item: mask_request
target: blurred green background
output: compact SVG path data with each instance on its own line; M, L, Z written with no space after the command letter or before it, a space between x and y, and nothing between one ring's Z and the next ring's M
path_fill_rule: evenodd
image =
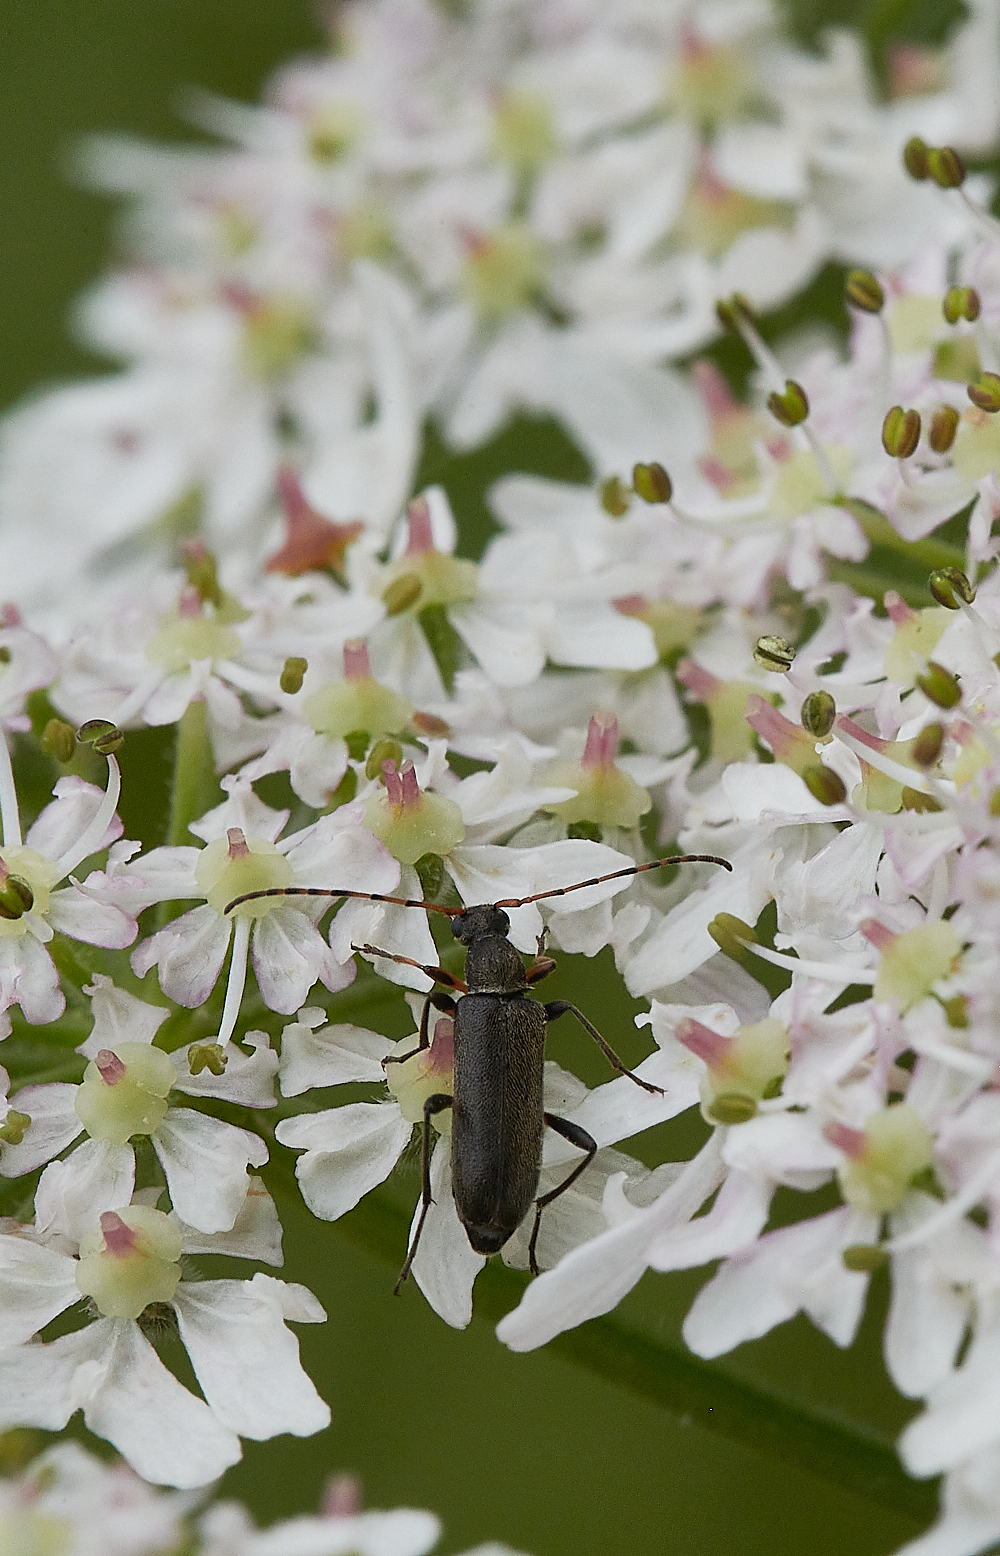
M864 1498L831 1483L836 1470L812 1474L770 1452L768 1422L780 1421L787 1452L809 1455L809 1413L848 1431L840 1461L850 1458L850 1432L868 1433L882 1453L910 1412L885 1381L878 1345L886 1292L877 1286L859 1344L845 1357L801 1320L709 1368L690 1368L678 1339L682 1314L706 1273L647 1278L610 1326L589 1326L562 1349L514 1357L494 1340L491 1321L517 1297L517 1281L492 1268L481 1285L492 1313L461 1334L445 1328L413 1287L391 1296L419 1179L412 1161L376 1202L335 1227L315 1223L292 1198L283 1206L289 1277L307 1283L327 1306L329 1325L301 1329L304 1362L333 1409L334 1425L318 1438L247 1445L245 1461L227 1476L222 1491L242 1497L262 1522L314 1506L329 1472L352 1469L362 1477L369 1504L432 1506L445 1520L444 1553L496 1538L537 1556L628 1556L640 1549L690 1556L710 1550L783 1556L889 1552L926 1522L934 1500L891 1477ZM75 138L111 128L167 139L190 135L174 115L179 92L188 83L252 100L272 67L292 53L323 44L315 11L298 0L0 0L4 45L0 66L3 211L0 404L97 366L71 340L66 323L73 297L97 275L113 250L113 206L72 187L66 175ZM574 453L542 424L518 425L495 442L488 454L450 466L441 448L429 448L424 470L447 477L467 519L485 482L504 468L533 468L574 475ZM567 957L546 990L581 1003L628 1061L646 1047L630 1020L639 1005L626 999L606 958L595 966ZM550 1052L592 1085L608 1076L583 1036L555 1029ZM635 1146L650 1162L689 1155L699 1126L682 1121ZM387 1032L401 1019L399 1001L386 1007ZM796 1401L807 1411L796 1430Z

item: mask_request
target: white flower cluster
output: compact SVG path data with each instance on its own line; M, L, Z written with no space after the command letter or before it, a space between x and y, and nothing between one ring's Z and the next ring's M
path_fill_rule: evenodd
M354 51L284 73L264 110L205 107L239 142L227 153L102 150L104 174L141 195L135 224L150 260L91 299L90 328L131 362L124 374L43 399L8 422L0 479L5 590L0 642L0 721L18 750L74 763L22 839L17 764L0 738L0 1020L55 1062L2 1072L0 1164L12 1213L0 1223L0 1423L60 1430L77 1410L149 1480L190 1489L238 1459L240 1439L319 1431L330 1414L303 1371L289 1325L325 1317L309 1290L274 1278L199 1280L188 1256L214 1252L280 1267L282 1227L260 1173L274 1141L294 1152L305 1202L332 1221L384 1180L422 1123L432 1199L414 1218L412 1276L446 1322L467 1325L481 1266L451 1190L455 1009L433 986L465 988L418 906L510 902L510 941L544 977L543 944L591 955L609 945L631 994L650 999L651 1056L593 1091L549 1064L539 1196L549 1203L502 1242L508 1263L543 1271L497 1333L519 1351L612 1308L643 1274L722 1262L686 1319L691 1349L713 1357L804 1310L840 1346L852 1341L873 1269L892 1265L885 1361L900 1391L926 1403L901 1440L913 1474L948 1473L943 1520L910 1554L970 1556L1000 1536L1000 930L1000 234L954 149L919 138L989 139L971 86L1000 69L996 6L980 3L939 64L958 84L880 108L865 99L849 39L818 61L795 56L758 4L479 4L461 23L413 0L374 0L349 12ZM601 479L577 486L509 472L489 496L500 530L477 563L460 556L447 495L432 485L407 502L427 411L472 442L515 403L556 411L592 457ZM758 335L747 297L723 299L722 316L757 364L753 403L739 403L709 359L682 373L661 361L710 337L720 291L771 302L801 283L827 253L872 263L849 274L850 343L801 355L791 380ZM122 836L117 750L132 729L177 726L170 842L148 850ZM338 1018L334 997L355 979L359 947L379 974L410 990L417 1036L398 1043ZM698 1106L707 1137L695 1159L647 1168L617 1148L635 1134ZM768 1231L775 1189L837 1192L835 1209ZM179 1331L202 1393L196 1397L159 1360L153 1341L165 1326ZM674 847L731 863L685 866L669 885L634 870ZM308 1093L361 1081L377 1100L310 1108ZM214 762L226 798L206 810L200 776ZM68 940L88 944L84 978Z
M425 1556L440 1538L441 1523L432 1512L403 1508L386 1511L362 1511L359 1485L349 1475L330 1478L319 1514L296 1516L260 1530L242 1504L230 1501L211 1501L189 1492L156 1492L121 1461L105 1463L68 1440L44 1450L22 1468L9 1467L0 1478L0 1540L4 1551L19 1556L37 1552L57 1556L162 1556L162 1552L183 1550L193 1556L317 1556ZM511 1548L492 1541L463 1556L519 1556ZM0 1450L15 1456L22 1445L13 1437L0 1439Z

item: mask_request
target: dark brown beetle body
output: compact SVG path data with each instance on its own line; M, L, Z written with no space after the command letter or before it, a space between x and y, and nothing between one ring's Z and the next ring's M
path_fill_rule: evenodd
M456 1207L474 1250L484 1254L497 1253L521 1223L535 1199L540 1171L544 1117L542 1096L546 1014L543 1006L529 997L525 965L506 937L509 919L500 909L475 907L453 921L453 933L467 945L466 979L471 990L457 1001L454 1016L454 1088L451 1143L452 1183ZM503 920L503 928L494 928L491 920Z

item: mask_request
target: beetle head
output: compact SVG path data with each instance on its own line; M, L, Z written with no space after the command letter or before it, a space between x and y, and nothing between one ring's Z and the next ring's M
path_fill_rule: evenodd
M485 937L494 937L506 938L510 925L508 915L501 909L489 904L469 908L452 919L452 934L467 946Z

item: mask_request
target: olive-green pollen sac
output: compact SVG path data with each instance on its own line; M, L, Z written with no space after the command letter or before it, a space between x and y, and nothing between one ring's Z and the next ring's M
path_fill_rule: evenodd
M716 314L723 327L739 335L741 324L753 325L754 319L752 307L745 295L741 293L734 293L727 299L720 299L716 304Z
M1000 376L991 372L982 372L976 383L967 384L967 393L970 400L980 409L992 415L1000 411Z
M822 804L829 806L840 804L846 799L846 787L842 778L832 769L819 763L804 769L801 775L810 793Z
M382 601L388 617L399 615L416 603L422 592L422 584L420 579L415 573L404 573L392 581L385 590L382 596Z
M853 1272L871 1273L885 1266L889 1260L889 1256L885 1249L876 1244L853 1244L843 1248L842 1261L845 1268Z
M882 433L882 441L885 451L894 458L904 459L912 455L918 446L921 430L921 417L915 409L904 410L901 406L896 405L891 408L884 418Z
M994 817L1000 817L1000 785L992 791L988 807L989 814Z
M952 448L960 421L959 412L952 405L941 406L934 414L928 434L928 441L932 449L938 453L945 453Z
M0 1128L0 1141L10 1145L20 1145L31 1123L31 1116L13 1109L9 1109L3 1124Z
M973 287L953 286L945 294L942 305L943 316L949 324L956 324L961 318L973 323L980 316L981 304L979 296Z
M42 734L40 743L44 753L62 763L68 763L72 758L75 750L76 736L74 729L66 722L57 718L50 718L47 723Z
M629 508L629 493L627 488L618 476L614 475L605 479L602 483L599 490L599 498L601 506L609 516L617 518L623 517Z
M635 464L633 468L633 489L642 500L649 504L664 504L670 502L673 491L672 480L663 465L657 462Z
M858 309L875 314L881 311L885 301L884 291L877 279L870 271L855 269L848 273L845 283L845 299Z
M782 674L789 669L794 661L796 651L785 639L777 635L764 635L757 640L753 653L754 660L760 668Z
M191 1044L188 1056L190 1074L197 1075L207 1068L213 1076L219 1077L224 1074L228 1060L228 1056L220 1044L207 1042Z
M903 149L902 157L905 168L912 178L919 181L926 180L929 176L929 149L925 141L919 135L909 138Z
M956 566L933 570L928 577L928 587L937 604L949 610L959 610L962 603L972 604L976 597L976 589L964 572Z
M738 1093L724 1093L714 1097L705 1110L715 1122L725 1125L734 1125L747 1122L757 1114L757 1103L754 1098Z
M937 662L929 660L927 673L916 677L915 684L935 705L945 709L951 709L957 706L962 696L958 678Z
M91 745L100 754L107 756L118 750L123 745L125 737L124 732L119 729L109 720L94 719L85 722L77 731L76 738L82 743Z
M950 146L927 148L927 167L929 177L943 189L958 188L965 182L966 171L962 160L958 153Z
M753 928L735 916L727 913L720 913L706 926L710 936L724 953L740 961L745 954L745 943L756 944L756 935Z
M809 411L808 398L803 388L796 381L786 380L784 393L773 392L768 396L767 406L772 415L784 426L793 427L801 424L808 417Z
M913 758L921 768L930 768L938 761L942 749L945 733L944 726L938 721L924 727L914 741L911 750Z
M296 694L301 690L308 667L308 661L302 657L294 656L286 659L279 679L280 691L290 695Z
M836 704L832 695L823 689L811 692L804 700L800 712L800 721L805 731L819 739L823 738L831 732L836 718Z
M34 894L28 882L9 873L0 885L0 919L14 921L23 917L34 906Z
M383 762L392 761L398 769L402 762L403 753L402 747L398 742L388 739L381 739L374 744L368 756L365 769L366 778L377 779L384 785Z

